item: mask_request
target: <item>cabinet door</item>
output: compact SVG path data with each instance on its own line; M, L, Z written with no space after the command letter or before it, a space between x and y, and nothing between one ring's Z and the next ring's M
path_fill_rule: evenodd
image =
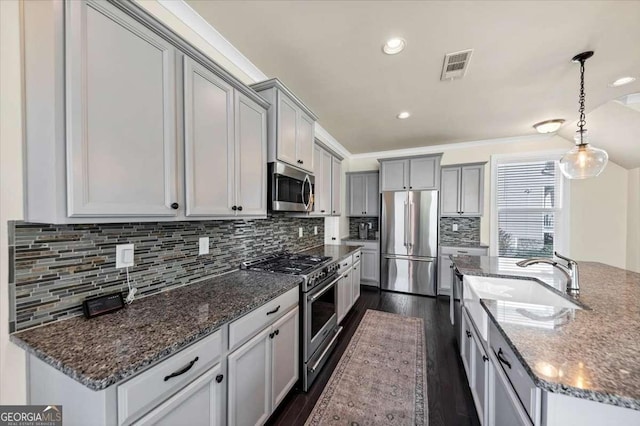
M349 175L348 179L349 191L348 209L347 216L356 217L364 216L366 208L365 175L358 174L360 175Z
M380 173L381 185L381 191L390 191L407 189L409 178L408 174L409 170L408 171L409 164L407 160L389 160L381 162L381 169Z
M463 166L461 169L460 201L460 211L462 216L483 216L484 186L484 165L476 165L474 166Z
M271 412L271 363L270 328L267 328L228 356L229 387L228 392L228 424L240 426L262 424L266 421Z
M235 201L234 122L234 92L231 86L202 66L189 58L184 57L184 101L185 156L186 216L213 216L234 214L231 208Z
M296 150L297 154L296 165L301 168L313 173L314 171L314 159L313 155L314 139L314 128L315 122L304 113L300 111L299 113L297 125L297 131Z
M353 265L352 272L352 306L358 300L360 296L361 274L361 262L357 262Z
M347 313L352 299L351 282L351 269L349 269L342 278L338 281L337 286L338 291L337 316L338 323L340 323Z
M314 207L311 213L313 215L321 215L326 212L323 196L324 194L324 178L323 174L324 170L323 165L323 150L319 145L314 145L314 153L315 169L314 173L315 181L313 189L314 195ZM322 209L324 212L320 213Z
M297 381L299 377L299 314L298 306L279 319L271 328L273 333L272 344L272 410L277 407Z
M532 424L526 412L522 407L518 399L501 367L493 354L490 354L489 373L487 417L489 426L523 426Z
M439 155L434 157L430 157L414 158L409 160L410 164L409 168L410 172L409 184L409 188L416 190L439 189L440 159Z
M226 386L220 363L203 374L166 401L135 423L136 426L157 425L173 426L179 424L186 424L196 426L220 426L224 424L223 413L224 390Z
M471 341L471 349L473 353L472 357L474 365L473 367L474 385L471 389L472 395L481 424L486 424L485 418L486 410L486 398L488 386L488 359L480 342L475 332L473 331Z
M451 294L452 272L451 265L452 267L452 262L448 256L440 256L438 279L438 294Z
M443 168L441 173L440 212L441 216L459 216L461 211L460 206L460 192L461 170L460 166L453 168Z
M472 368L473 366L473 362L472 340L471 327L464 312L461 316L461 325L462 333L460 341L460 345L461 357L470 388L474 386L474 380Z
M365 216L379 216L380 203L379 182L379 173L374 173L366 175L365 180L365 192L366 196L365 211Z
M363 248L361 259L361 280L363 284L375 284L379 283L379 256L377 251L371 250L364 250Z
M298 110L297 106L291 101L285 95L278 91L277 94L277 106L278 110L277 117L277 156L278 160L288 163L292 165L299 166L296 156L297 142L297 123Z
M70 217L133 216L150 216L169 217L177 215L171 204L177 202L176 139L175 53L173 46L140 23L106 2L73 1L65 3L68 24L66 35L66 98L67 210Z
M341 174L342 176L341 167L341 161L334 157L332 157L332 182L331 186L332 190L331 198L332 202L332 215L337 216L341 215Z
M236 142L235 146L236 168L236 204L239 208L238 215L266 215L267 209L267 173L266 168L267 162L266 158L267 142L266 136L267 128L266 110L245 96L236 91L235 102L235 136Z

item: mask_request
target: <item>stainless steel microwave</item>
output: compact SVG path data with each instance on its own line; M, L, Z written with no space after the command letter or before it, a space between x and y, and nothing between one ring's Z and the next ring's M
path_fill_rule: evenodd
M269 163L269 195L270 210L277 211L309 212L313 210L314 188L314 176L281 162Z

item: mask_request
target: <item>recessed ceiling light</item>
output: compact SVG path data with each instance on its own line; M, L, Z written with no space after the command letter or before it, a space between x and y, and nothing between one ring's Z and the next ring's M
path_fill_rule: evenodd
M405 111L398 114L397 117L399 119L406 119L410 117L410 113Z
M625 85L631 83L637 79L635 78L630 76L627 76L619 78L608 85L611 87L617 87Z
M392 55L400 53L406 46L406 42L404 39L397 37L387 40L383 47L383 52L387 54Z
M562 125L566 121L563 119L551 119L553 120L548 120L537 123L532 126L539 132L543 134L556 132Z

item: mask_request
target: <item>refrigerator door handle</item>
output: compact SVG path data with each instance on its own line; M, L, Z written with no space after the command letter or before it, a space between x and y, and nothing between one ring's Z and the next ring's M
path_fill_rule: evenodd
M409 228L409 233L408 244L409 248L412 248L414 244L413 237L414 239L412 218L414 217L413 211L414 207L414 202L409 199L408 219L407 223Z
M384 254L381 258L388 259L396 259L413 261L426 262L435 262L436 258L427 257L423 258L419 258L412 256L400 255L388 255Z
M408 204L406 200L405 200L403 205L404 211L404 238L404 246L408 248L407 236L408 226L407 221L408 223Z

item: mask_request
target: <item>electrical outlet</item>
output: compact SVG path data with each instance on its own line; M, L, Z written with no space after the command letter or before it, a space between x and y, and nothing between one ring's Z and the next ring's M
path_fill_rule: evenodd
M116 268L122 268L134 266L134 244L121 244L116 246Z
M318 235L318 226L314 226L314 235Z
M455 222L452 226L452 231L458 231L458 224L455 224Z
M199 240L199 255L202 255L209 254L209 237L200 237Z
M303 236L303 227L299 227L299 238L302 238Z

